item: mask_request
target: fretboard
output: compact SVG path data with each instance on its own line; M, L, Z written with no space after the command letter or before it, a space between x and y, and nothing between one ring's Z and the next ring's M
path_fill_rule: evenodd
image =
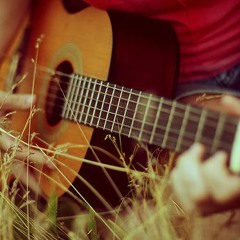
M138 141L154 145L177 152L182 152L191 146L193 142L200 142L205 145L209 154L221 149L230 152L232 147L237 126L239 120L216 112L211 111L188 104L181 103L147 93L120 86L96 79L74 74L72 77L67 92L64 107L62 113L62 117L66 119L105 130L115 133L119 133L130 138L136 139Z

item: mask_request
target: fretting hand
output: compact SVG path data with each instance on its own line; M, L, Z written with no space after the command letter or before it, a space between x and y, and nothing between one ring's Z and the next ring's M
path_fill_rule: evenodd
M204 146L199 144L195 144L187 151L178 157L176 166L171 175L171 181L173 190L177 200L181 207L188 212L198 211L201 214L207 214L240 206L240 176L232 174L227 167L227 163L228 157L226 153L220 151L216 153L207 160L203 160L204 150ZM240 116L240 100L229 96L227 96L222 98L221 103L228 114Z

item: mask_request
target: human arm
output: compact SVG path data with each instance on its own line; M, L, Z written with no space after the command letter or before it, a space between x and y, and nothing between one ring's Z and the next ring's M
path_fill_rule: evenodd
M12 45L15 39L19 29L22 25L26 18L30 10L31 0L2 0L0 3L0 68L2 63L8 56L8 52ZM42 154L36 150L30 149L30 154L28 147L20 143L19 149L16 153L13 161L11 166L13 174L22 182L29 185L29 187L36 192L40 193L39 184L33 175L32 176L28 170L26 160L29 156L29 162L35 162L33 163L43 164L47 162L47 158ZM34 104L36 100L36 96L32 96L31 94L14 94L0 90L0 111L1 123L3 118L8 112L20 110L27 110L31 108ZM9 151L14 143L15 139L5 132L1 125L0 140L0 147L1 155ZM47 163L51 167L49 163Z
M11 45L16 33L18 29L21 25L29 11L30 5L31 0L20 0L22 1L14 0L1 0L0 5L0 63L4 58L6 54L6 53Z

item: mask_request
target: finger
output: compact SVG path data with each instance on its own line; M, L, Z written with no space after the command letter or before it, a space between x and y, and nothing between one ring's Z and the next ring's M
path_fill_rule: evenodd
M195 144L187 151L177 160L178 162L176 167L173 171L171 177L172 187L175 192L176 196L183 208L187 211L191 211L196 208L197 205L205 201L209 198L209 191L207 186L202 175L201 170L202 159L204 154L204 148L199 144Z
M204 149L203 145L202 145L199 143L195 143L186 151L179 156L177 160L177 164L186 165L186 167L194 161L194 162L198 163L202 162L204 155L205 150Z
M28 187L34 192L38 195L42 195L42 192L39 184L39 180L37 180L37 177L31 173L30 169L27 169L26 163L18 162L14 162L11 167L13 173L16 178L17 179L26 186Z
M55 168L52 162L50 161L48 156L42 152L36 149L29 148L27 145L18 142L18 139L14 139L14 137L12 137L3 132L0 135L0 148L4 151L6 152L10 150L14 153L13 159L14 158L18 160L24 161L28 160L30 162L38 164L45 164L48 168L53 169Z
M226 110L226 113L235 115L240 116L240 100L232 96L227 95L222 97L221 101L225 110Z
M36 100L36 96L31 94L10 94L6 92L2 91L0 91L0 96L1 110L24 110L28 109L34 104Z
M181 175L181 171L174 169L171 174L170 177L171 186L173 191L173 198L180 207L184 210L189 213L194 211L193 210L195 209L195 205L191 198L189 197L188 193L187 188L184 187L185 183L184 185L185 179L184 181Z
M218 152L215 154L204 163L203 168L203 174L211 192L211 196L214 200L215 202L219 204L223 204L227 203L233 199L239 197L240 197L240 177L236 175L231 174L229 170L228 171L226 163L227 161L227 154L223 152Z

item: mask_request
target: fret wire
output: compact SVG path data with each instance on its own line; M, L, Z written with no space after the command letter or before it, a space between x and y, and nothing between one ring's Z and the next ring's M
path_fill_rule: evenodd
M153 142L154 137L156 130L158 124L157 124L159 119L160 113L162 109L162 98L160 98L158 106L157 113L155 117L155 121L154 121L152 133L151 132L150 144L154 143Z
M179 134L177 141L176 150L177 151L179 151L180 150L183 139L184 133L187 125L187 121L189 116L190 109L190 105L188 105L187 104L186 109L184 113L184 115L182 119L183 119Z
M66 111L68 108L68 101L69 97L71 90L70 92L71 89L74 76L72 75L71 79L70 80L70 85L69 83L70 88L69 86L70 89L68 89L67 94L65 98L65 102L63 107L62 116L63 117L68 115L66 115Z
M212 145L211 150L210 152L212 153L216 151L217 150L217 146L219 146L220 139L223 128L224 127L225 117L224 115L220 115L220 119L219 117L216 129L215 136L213 139L213 141Z
M71 117L70 113L71 113L70 109L71 111L71 107L70 107L72 100L73 96L73 92L75 91L69 91L69 95L68 99L67 104L68 105L66 111L67 109L67 115L65 116L69 117L69 114ZM71 89L73 88L73 86L74 83L73 82L73 81L71 82L73 83L72 85L71 83L70 87L71 86L70 90ZM71 80L74 80L75 76L74 75L73 79Z
M73 100L75 96L74 97L74 93L76 88L77 81L74 81L73 85L72 86L72 92L71 96L72 95L69 102L69 117L72 119L74 116L75 109L72 107L72 104L74 104L74 100ZM74 80L76 77L75 75Z
M93 120L95 115L97 104L98 103L96 100L95 105L93 111L92 117L90 125L94 124L93 123ZM97 94L97 98L95 99L98 99L99 98L102 86L103 85L100 85L98 90L99 90Z
M82 103L81 103L83 98L84 101L84 93L85 89L86 81L84 81L84 77L82 77L82 87L80 91L80 93L78 97L78 101L77 106L78 106L78 110L75 115L75 118L79 120L80 122L81 118L77 115L79 115L80 112L80 117L84 107Z
M91 114L89 114L91 107L91 106L93 99L96 87L96 83L95 85L96 81L95 80L95 83L93 83L93 87L92 92L90 98L90 102L89 102L87 111L86 116L84 123L85 124L87 124L87 120L89 115Z
M123 88L122 86L122 89L120 91L120 95L118 99L118 101L116 107L116 112L114 117L112 126L111 131L112 133L116 120L117 120L118 110L120 105L120 101L122 98L121 99L122 95L123 91L122 92Z
M87 82L88 81L85 81L85 83L86 84L88 85L86 87L85 97L84 94L84 90L83 93L82 92L83 96L81 97L84 97L82 105L81 109L80 113L81 112L79 120L81 122L85 122L82 120L84 109L86 108L86 104L88 97L87 98L89 91L90 80L88 83ZM87 80L85 79L88 77L85 77L84 80ZM84 86L83 86L85 89L85 84Z
M168 124L167 124L165 132L164 137L162 144L163 147L165 147L167 142L167 140L169 133L172 122L173 117L173 113L175 109L176 102L173 102L172 108L171 108L168 120Z
M112 92L109 104L107 112L106 119L105 117L106 120L104 124L103 129L105 129L107 121L109 114L111 111L111 109L113 97L115 93L115 86L113 89L113 92Z
M73 106L72 103L70 104L71 110L72 108L74 112L75 111L75 107L76 105L78 110L78 106L77 102L78 102L79 93L82 81L82 80L81 76L78 80L79 81L75 81L75 85L74 83L73 88L76 88L77 85L77 91L74 98L73 102ZM74 119L77 120L76 115L74 115ZM74 89L73 92L75 91Z
M136 119L137 110L139 105L140 98L141 94L138 94L138 97L137 102L135 106L134 113L131 123L130 129L128 135L129 139L132 133L133 125Z
M138 140L141 140L142 135L146 119L149 109L149 105L152 97L152 94L149 95L149 96L145 110L144 117L143 118L141 127L140 132L138 138Z
M207 114L207 113L206 109L203 108L201 113L198 126L197 131L195 138L195 141L193 142L199 142L201 138L203 129L205 122Z
M103 98L102 103L100 109L99 118L98 116L97 126L99 126L99 124L101 117L103 111L106 111L102 108L104 108L105 100L107 91L108 91L109 84L107 84L106 87L105 92L103 94Z
M123 116L122 122L121 123L120 132L121 134L122 130L124 123L126 115L126 113L128 109L129 101L132 91L132 89L130 89L130 94L129 92L127 103L125 107L125 110Z

